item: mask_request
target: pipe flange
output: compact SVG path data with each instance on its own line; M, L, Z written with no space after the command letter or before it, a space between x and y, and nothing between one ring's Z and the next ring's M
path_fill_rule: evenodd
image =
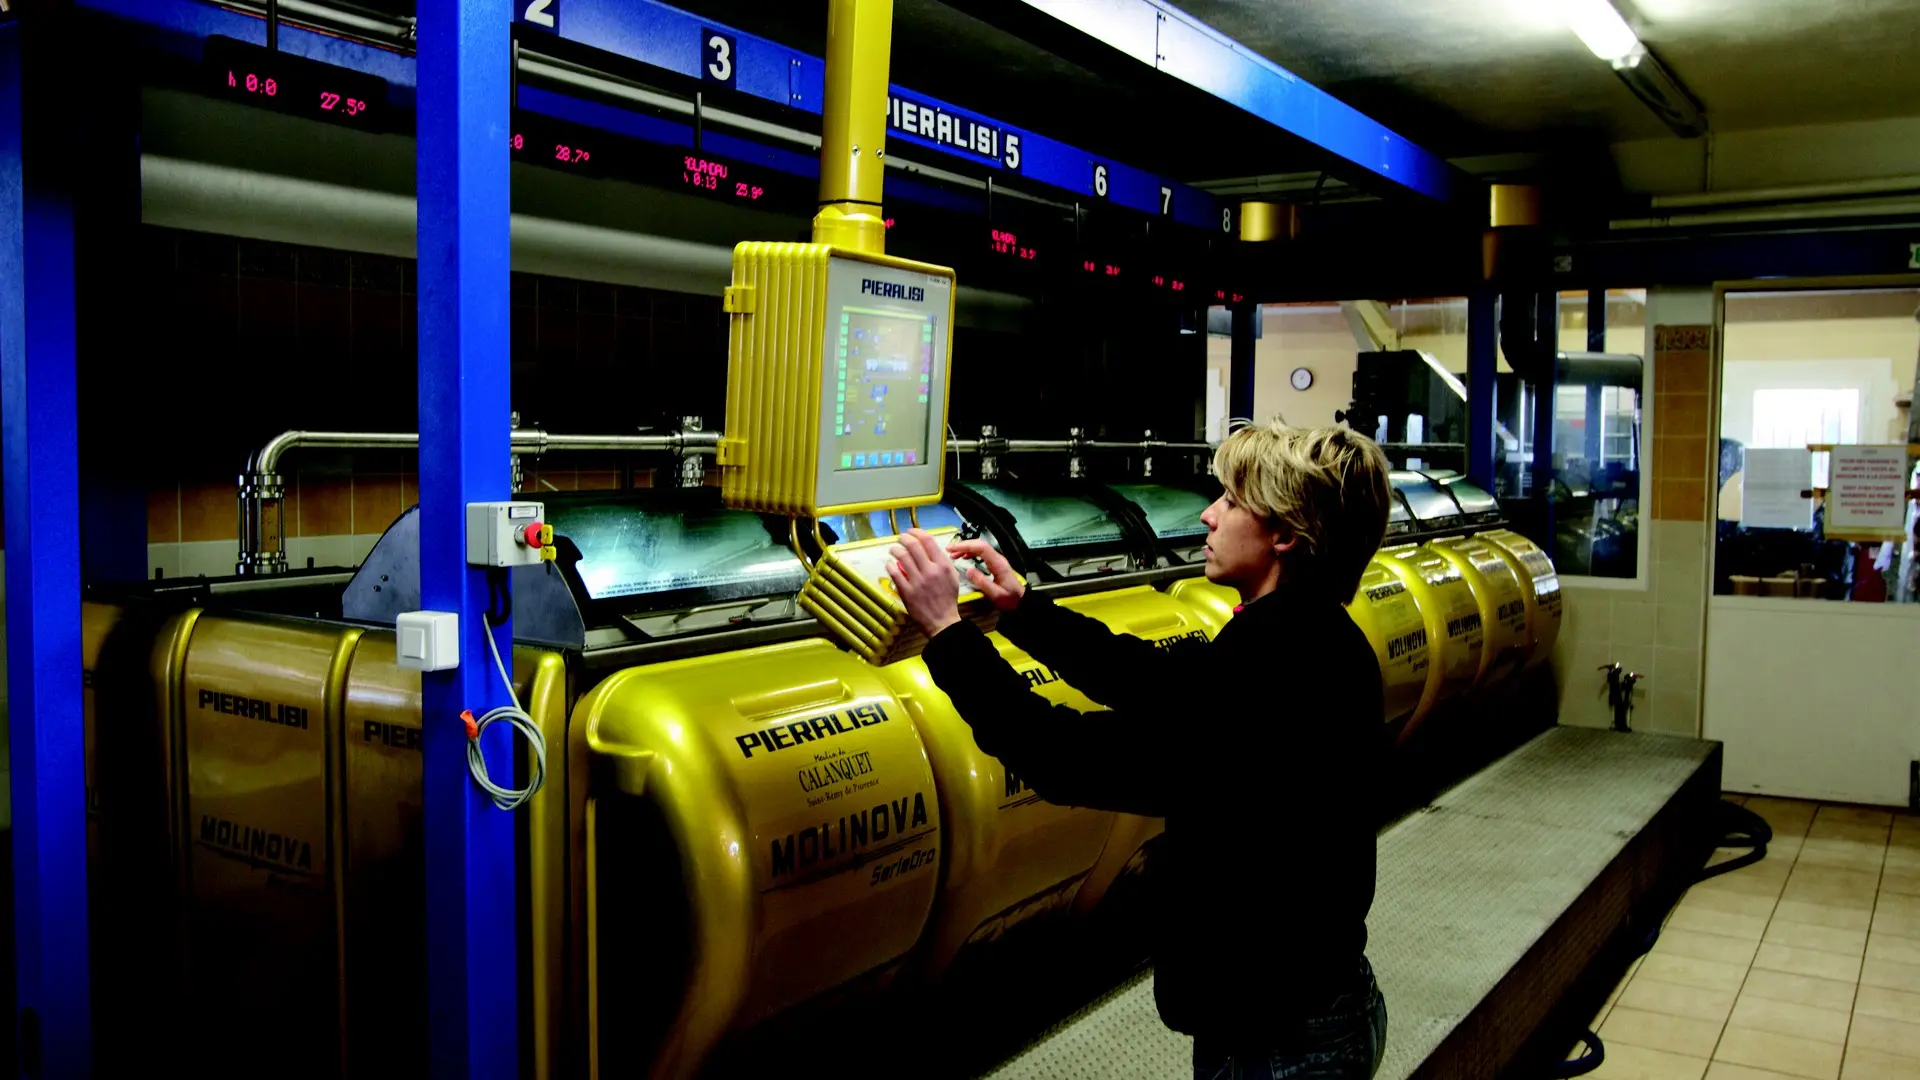
M283 476L277 473L242 473L238 479L238 496L242 499L278 500L285 498L285 488Z

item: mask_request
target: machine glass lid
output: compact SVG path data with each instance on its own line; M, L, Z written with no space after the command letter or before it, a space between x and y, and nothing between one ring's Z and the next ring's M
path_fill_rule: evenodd
M1015 520L1018 534L1030 550L1037 551L1088 544L1115 543L1124 540L1123 528L1104 509L1088 498L1066 493L1040 493L981 483L965 483L966 487L1008 512Z
M1113 490L1140 508L1158 539L1175 540L1204 537L1208 530L1199 515L1211 504L1204 494L1182 488L1155 484L1111 484Z
M1421 473L1396 471L1390 474L1391 485L1404 498L1415 519L1423 523L1430 523L1443 519L1460 517L1460 507L1447 492Z
M547 514L557 533L569 537L582 553L577 570L589 599L596 600L696 589L731 594L773 594L797 590L806 573L784 540L759 514L708 507L657 507L628 498L610 497L603 501L553 501Z
M887 511L882 510L859 514L833 515L821 518L821 524L832 533L827 539L836 543L898 535L911 527L911 518L906 510L896 511L891 520ZM931 530L946 527L964 528L966 524L960 513L947 503L918 507L917 516L920 527ZM899 528L893 528L896 520Z

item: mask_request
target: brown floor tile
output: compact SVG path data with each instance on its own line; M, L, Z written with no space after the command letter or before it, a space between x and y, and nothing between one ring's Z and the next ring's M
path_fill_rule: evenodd
M1875 959L1890 960L1898 963L1920 965L1920 939L1909 938L1876 932L1869 936L1865 955Z
M1655 954L1663 953L1748 967L1753 961L1759 943L1722 936L1683 930L1668 930L1662 932L1654 947Z
M1728 1021L1731 1026L1829 1042L1844 1045L1847 1039L1850 1016L1848 1012L1824 1009L1805 1004L1749 995L1743 992L1736 1004Z
M1874 914L1871 928L1873 933L1920 939L1920 911L1906 905L1885 903L1883 897Z
M1859 989L1853 1010L1855 1016L1871 1016L1913 1024L1920 1024L1920 993L1906 991L1873 985L1863 984Z
M1853 1044L1847 1048L1841 1080L1913 1080L1920 1072L1915 1060Z
M1883 871L1879 887L1882 895L1900 895L1912 897L1920 897L1920 870L1904 870L1888 868Z
M1892 819L1891 811L1879 809L1831 804L1822 804L1816 814L1816 822L1835 822L1860 825L1876 826L1882 828L1888 827Z
M1800 836L1806 833L1814 818L1817 804L1796 800L1787 800L1761 796L1750 797L1745 807L1759 814L1769 823L1777 836Z
M1866 932L1793 922L1776 917L1766 927L1763 941L1793 948L1812 949L1858 957L1864 953L1867 936Z
M1810 1080L1837 1080L1843 1049L1841 1045L1749 1029L1728 1027L1715 1053L1715 1059L1781 1072Z
M1715 1061L1710 1064L1704 1080L1793 1080L1786 1074L1780 1073L1724 1061Z
M1861 958L1817 950L1795 948L1773 944L1762 944L1754 960L1754 966L1771 970L1847 982L1858 982Z
M1920 965L1877 959L1870 956L1864 961L1861 974L1861 985L1870 985L1911 992L1920 993Z
M1704 989L1660 980L1649 977L1636 977L1618 999L1619 1005L1644 1011L1716 1022L1725 1022L1734 1006L1736 995L1730 992Z
M1745 915L1709 909L1684 903L1674 909L1667 923L1670 929L1688 930L1754 941L1760 941L1769 928L1768 918L1760 915Z
M1754 967L1748 974L1739 994L1802 1004L1847 1013L1853 1008L1857 992L1856 984L1846 981L1823 979Z
M1803 843L1796 860L1796 869L1804 867L1827 867L1868 872L1877 876L1886 860L1888 849L1884 842L1861 843L1840 839L1809 839Z
M1875 913L1859 908L1838 907L1795 901L1780 901L1773 912L1773 918L1808 925L1863 932L1869 929Z
M1615 1042L1702 1058L1711 1057L1722 1030L1720 1022L1662 1014L1616 1005L1599 1034L1610 1048Z
M1908 1023L1876 1016L1855 1014L1848 1044L1914 1059L1915 1075L1920 1075L1920 1024Z
M1710 889L1696 888L1689 891L1680 903L1680 907L1694 907L1711 911L1766 918L1776 915L1775 907L1778 902L1775 897L1770 896Z
M1838 819L1816 818L1806 834L1808 839L1840 840L1884 846L1889 838L1889 827L1886 823L1876 824Z
M1648 977L1666 982L1734 994L1739 993L1743 980L1749 977L1748 967L1743 963L1728 963L1657 951L1645 956L1639 972Z
M1590 1080L1701 1080L1709 1063L1706 1059L1681 1055L1624 1044L1608 1044L1604 1062L1595 1072L1588 1074Z

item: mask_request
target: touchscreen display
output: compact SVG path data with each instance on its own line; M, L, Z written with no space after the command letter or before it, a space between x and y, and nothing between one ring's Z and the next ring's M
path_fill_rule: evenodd
M933 316L846 305L840 311L834 392L835 472L922 465L928 452L935 321Z

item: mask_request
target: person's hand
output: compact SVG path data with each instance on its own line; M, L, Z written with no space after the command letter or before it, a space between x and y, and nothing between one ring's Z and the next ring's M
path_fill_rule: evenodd
M902 542L888 549L894 560L888 566L889 575L911 618L930 639L946 628L960 621L958 609L959 574L951 558L946 555L939 541L923 530L914 528L900 538Z
M967 581L1003 613L1010 613L1018 606L1026 588L1026 581L1013 570L1007 559L988 542L977 540L956 541L946 549L954 560L977 559L986 566L988 572L984 573L976 568L969 568L966 572Z

